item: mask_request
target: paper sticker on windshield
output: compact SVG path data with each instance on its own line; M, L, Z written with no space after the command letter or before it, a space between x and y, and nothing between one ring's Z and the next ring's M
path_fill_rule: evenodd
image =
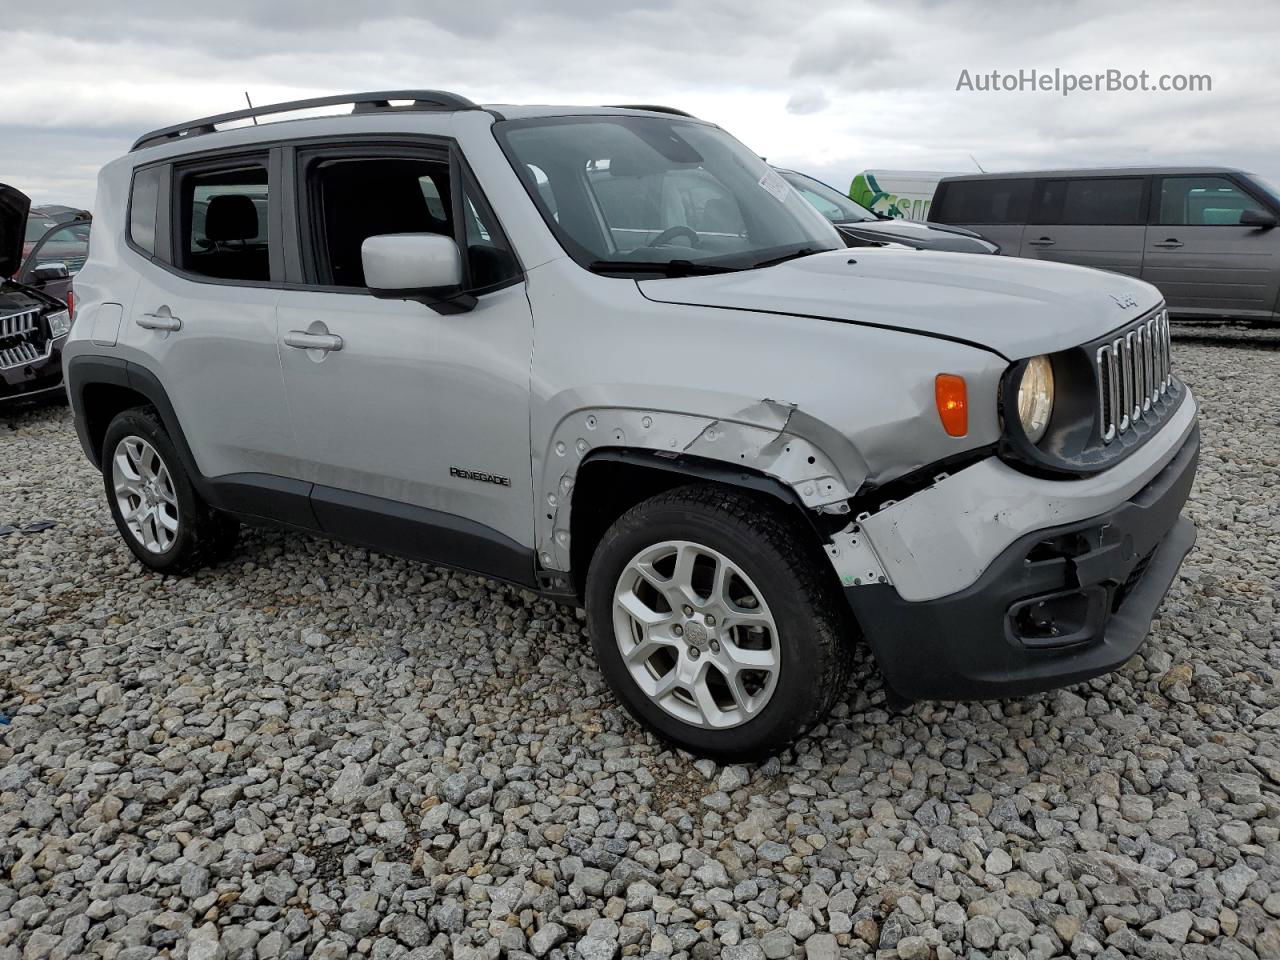
M789 192L789 184L775 171L771 170L758 180L759 186L781 203L785 200Z

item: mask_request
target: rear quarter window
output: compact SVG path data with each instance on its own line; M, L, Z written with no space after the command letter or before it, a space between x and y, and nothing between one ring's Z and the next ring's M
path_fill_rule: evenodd
M1012 179L1008 180L965 180L946 182L940 185L937 199L931 210L930 219L940 223L987 225L1027 223L1032 181Z
M129 205L129 239L140 249L149 255L155 255L156 224L161 176L162 171L160 167L152 167L137 172L134 177L131 189Z

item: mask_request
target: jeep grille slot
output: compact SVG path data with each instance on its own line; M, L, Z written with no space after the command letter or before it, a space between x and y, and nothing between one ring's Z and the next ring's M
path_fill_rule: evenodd
M1152 317L1143 319L1123 330L1097 350L1095 360L1097 370L1099 426L1103 443L1108 443L1127 431L1167 393L1172 384L1169 318L1167 310L1162 310Z
M39 310L33 310L0 317L0 338L7 338L23 336L28 336L36 330L38 326Z
M39 310L31 310L0 317L0 369L7 369L42 360L49 355L51 343L39 336Z

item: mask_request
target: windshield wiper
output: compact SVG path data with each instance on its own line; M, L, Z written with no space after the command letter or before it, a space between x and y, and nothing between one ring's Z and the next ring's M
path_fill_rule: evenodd
M592 272L603 273L656 273L666 277L679 277L725 273L741 269L720 264L702 263L685 259L677 259L667 261L595 260L586 265Z
M780 264L787 261L827 251L823 249L811 247L805 247L786 254L757 262L752 265L752 269L762 268Z

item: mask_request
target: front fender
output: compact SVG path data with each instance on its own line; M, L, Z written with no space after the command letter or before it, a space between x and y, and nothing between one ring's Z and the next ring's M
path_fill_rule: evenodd
M867 476L867 466L847 437L792 405L765 399L735 407L718 398L725 411L719 416L699 415L642 405L609 405L577 402L557 421L537 473L536 547L541 568L567 573L571 564L571 523L572 495L579 468L593 451L610 448L648 451L659 456L690 456L721 463L726 467L772 478L791 491L805 508L847 514L849 499Z

